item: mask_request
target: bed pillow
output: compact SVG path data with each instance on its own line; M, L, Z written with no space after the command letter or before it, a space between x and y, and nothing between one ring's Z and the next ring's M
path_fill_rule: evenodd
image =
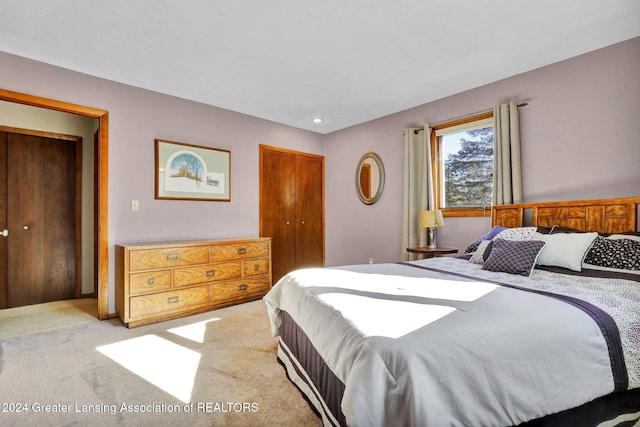
M628 234L625 233L621 234L612 234L607 236L599 235L605 237L609 239L615 240L620 239L628 239L634 241L640 242L640 234Z
M618 234L606 238L598 236L584 258L584 268L600 267L604 267L612 269L627 270L636 272L640 271L640 241L629 238L620 238Z
M549 227L537 226L537 232L538 232L542 234L550 234L553 229L553 227Z
M494 239L500 238L507 240L530 240L537 231L537 227L519 227L517 228L508 228L500 232Z
M529 277L531 274L538 258L546 243L539 240L508 240L497 238L492 243L489 255L483 265L482 269L495 272L502 272Z
M485 253L488 246L491 241L499 238L506 240L530 240L535 233L536 233L537 227L521 227L517 228L503 228L494 238L481 241L478 247L469 260L470 262L482 265L487 256Z
M485 257L485 253L487 249L493 240L484 240L479 243L477 248L469 260L469 262L477 264L483 264Z
M588 231L585 231L568 227L556 225L554 225L548 234L570 233L584 233Z
M624 232L615 234L616 236L620 235L625 236L629 238L633 238L633 237L637 238L640 238L640 231L627 231L629 232ZM632 237L630 236L634 236Z
M596 232L588 232L584 233L561 233L545 235L537 233L533 239L545 242L546 244L537 261L539 265L563 267L578 272L582 270L582 263L587 252L598 235Z
M488 240L492 240L495 236L501 232L501 231L506 230L506 227L498 226L494 226L490 231L479 237L469 244L464 253L474 253L477 249L479 245L482 241Z

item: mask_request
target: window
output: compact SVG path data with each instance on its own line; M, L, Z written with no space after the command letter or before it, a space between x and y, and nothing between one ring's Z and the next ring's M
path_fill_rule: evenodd
M432 163L434 174L434 187L437 207L447 216L484 216L486 210L490 209L492 200L493 178L493 148L494 144L493 123L493 112L432 127L431 139Z

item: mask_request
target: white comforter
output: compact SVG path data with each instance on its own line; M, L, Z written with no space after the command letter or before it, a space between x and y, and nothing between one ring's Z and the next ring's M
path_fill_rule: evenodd
M345 385L342 409L349 426L416 425L468 425L501 426L512 425L583 404L595 398L612 392L614 387L606 342L594 321L580 309L555 299L481 281L454 277L397 264L383 264L374 266L346 267L352 270L364 270L366 274L339 269L309 269L296 271L286 276L265 296L274 336L279 335L279 310L286 311L304 331L332 371ZM449 268L467 266L469 262L450 258L428 259L429 265Z

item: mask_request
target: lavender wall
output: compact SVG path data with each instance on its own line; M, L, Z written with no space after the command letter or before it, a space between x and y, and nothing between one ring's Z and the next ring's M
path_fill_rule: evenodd
M495 105L509 101L528 102L528 107L520 108L524 197L525 202L635 196L640 195L640 80L640 37L625 42L503 80L325 136L327 215L326 259L328 265L365 263L370 256L377 262L399 261L403 250L401 238L403 195L403 128L422 127L425 121L434 124L488 110ZM353 185L355 169L360 156L369 149L378 152L384 161L386 172L386 189L378 205L366 206L358 200ZM464 249L468 243L490 227L489 218L446 218L446 226L437 230L439 245Z
M524 194L526 201L533 201L639 195L640 118L640 37L626 42L324 136L217 108L108 81L40 63L0 52L0 88L108 110L110 142L109 177L110 312L114 311L114 273L113 244L120 242L254 236L258 234L259 198L259 143L326 155L326 259L328 265L363 263L371 256L377 262L398 261L401 255L403 130L408 127L420 127L427 121L432 124L487 110L494 105L511 100L530 102L521 112ZM230 202L154 201L153 140L159 138L232 150L232 198ZM376 151L382 156L386 170L386 187L380 202L371 206L362 205L354 191L355 167L365 151ZM449 218L444 228L438 230L439 244L461 248L489 227L489 220L481 218ZM140 212L132 212L129 205L132 199L140 200Z
M0 88L102 109L109 111L109 233L110 263L109 312L114 313L114 244L122 242L257 236L259 231L259 143L314 153L322 154L322 135L282 125L241 114L77 73L0 52ZM170 140L231 150L231 202L199 202L154 200L154 138ZM131 199L140 200L140 211L132 212L130 207Z

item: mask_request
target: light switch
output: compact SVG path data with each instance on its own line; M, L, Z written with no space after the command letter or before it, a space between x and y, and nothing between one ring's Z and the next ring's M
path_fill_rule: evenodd
M139 211L139 201L137 200L132 200L131 203L131 210L134 211Z

